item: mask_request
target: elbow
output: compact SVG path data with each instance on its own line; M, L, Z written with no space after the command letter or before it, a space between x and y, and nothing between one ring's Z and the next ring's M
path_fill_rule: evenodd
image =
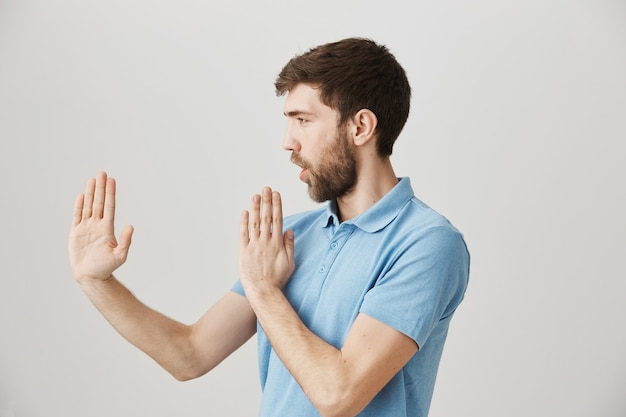
M176 380L180 382L184 382L189 381L198 377L197 375L189 374L191 373L174 372L170 372L170 373L174 378Z
M192 380L200 377L204 375L216 366L213 364L205 364L204 366L194 362L191 363L189 363L185 366L168 368L169 367L164 367L170 374L175 379L180 382L184 382Z
M190 343L178 346L177 355L171 355L171 360L165 361L160 361L159 364L176 380L182 382L189 381L200 377L204 375L214 368L220 362L213 358L209 358L199 355L193 344Z
M200 368L188 367L183 369L179 368L179 369L166 369L170 374L175 379L180 382L184 382L192 380L197 378L205 374L210 370L200 370Z
M350 404L343 402L331 402L327 401L323 404L316 405L318 411L322 417L354 417L361 411L363 407L356 407L352 404Z
M352 417L356 415L357 414L352 413L348 413L334 406L318 406L317 409L320 414L320 416L325 417Z
M161 363L161 366L176 380L180 382L186 382L200 377L204 375L214 368L216 364L210 363L202 363L195 359L190 358L186 358L186 360L179 361L176 365L167 363Z
M345 389L336 389L331 392L322 393L316 398L312 399L312 402L322 417L353 417L359 414L367 405L370 401L361 401L357 393L352 390L343 388Z
M162 365L163 368L177 381L181 382L185 382L196 378L200 376L197 372L194 372L192 368L175 368L169 367Z

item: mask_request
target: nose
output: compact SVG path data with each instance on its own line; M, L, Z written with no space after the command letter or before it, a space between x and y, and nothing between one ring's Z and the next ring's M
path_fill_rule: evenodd
M285 133L283 140L283 149L287 150L288 151L294 151L299 152L300 150L300 144L293 134L292 130L290 126L288 126Z

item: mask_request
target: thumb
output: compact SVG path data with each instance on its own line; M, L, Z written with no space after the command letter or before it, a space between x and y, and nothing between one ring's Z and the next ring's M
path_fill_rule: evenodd
M131 244L132 237L134 230L133 226L129 225L122 230L119 238L118 243L117 250L122 252L127 253Z
M288 259L290 263L293 263L294 259L294 234L293 230L286 230L283 237L284 246L286 250Z

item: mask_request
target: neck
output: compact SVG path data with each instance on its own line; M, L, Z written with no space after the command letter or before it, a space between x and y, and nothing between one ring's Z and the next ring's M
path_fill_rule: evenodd
M344 221L352 219L370 208L386 195L398 182L389 158L375 158L366 165L359 166L357 177L357 181L353 190L348 194L337 199L340 221Z

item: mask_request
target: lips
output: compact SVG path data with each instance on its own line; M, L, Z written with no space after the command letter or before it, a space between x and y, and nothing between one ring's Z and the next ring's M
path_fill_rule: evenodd
M298 155L294 153L292 153L291 158L291 162L298 166L302 169L299 175L299 179L304 182L306 181L306 177L309 167L309 165Z

